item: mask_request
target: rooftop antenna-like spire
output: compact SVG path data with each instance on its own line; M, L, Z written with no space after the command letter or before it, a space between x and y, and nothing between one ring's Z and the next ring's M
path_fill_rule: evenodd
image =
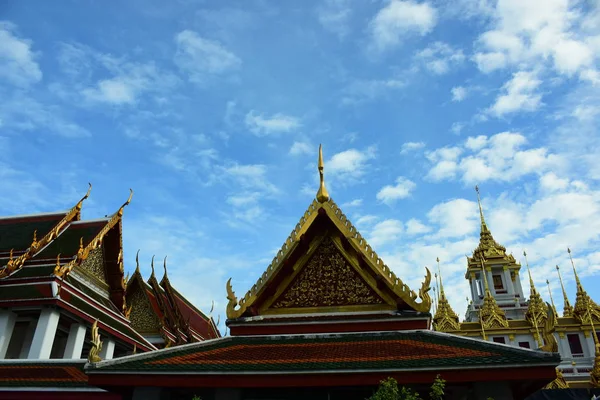
M563 296L564 305L563 310L563 317L568 317L572 316L573 312L573 308L570 303L563 283L562 278L560 271L560 269L558 265L556 265L556 269L558 274Z
M582 286L575 267L571 253L571 252L570 248L567 248L568 253L569 255L570 261L572 265L573 270L576 281L577 289L583 291Z
M320 184L319 189L317 193L316 198L318 202L323 203L329 200L329 195L325 186L324 177L324 164L322 150L322 146L320 143L319 150L318 163L318 167L320 178Z
M486 224L482 208L481 202L479 189L477 185L476 184L475 188L477 195L478 204L480 215L481 225L481 229L482 231L486 231L488 229Z

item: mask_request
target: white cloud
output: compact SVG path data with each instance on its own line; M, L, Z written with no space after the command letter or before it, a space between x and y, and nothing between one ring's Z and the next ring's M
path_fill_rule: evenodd
M351 149L340 152L333 155L330 160L325 163L330 174L334 176L339 183L352 183L355 181L359 180L366 174L369 167L368 161L375 158L376 152L375 147L368 147L366 150L362 151L355 149Z
M513 74L513 78L504 84L503 89L505 93L497 97L495 102L488 111L498 117L517 112L531 112L537 110L541 104L541 94L536 92L541 83L537 77L535 72L521 71Z
M431 72L438 75L442 75L450 72L451 68L462 64L465 59L465 57L462 50L453 48L453 47L446 43L437 41L431 44L426 48L420 51L415 55L415 59Z
M426 233L431 231L431 227L424 225L422 222L417 219L413 218L406 222L406 233L410 235L416 235Z
M384 8L383 7L371 21L369 25L374 46L376 51L382 51L397 46L406 35L417 34L423 36L430 32L437 23L437 10L427 2L419 3L410 0L406 1L392 0Z
M349 20L352 14L351 2L348 0L325 0L317 9L317 16L320 23L327 30L335 34L341 39L345 38L350 33Z
M451 89L452 97L452 101L456 102L460 102L464 100L467 96L468 93L466 88L462 86L456 86L458 87L454 87Z
M457 177L467 184L480 183L487 180L512 181L528 174L541 174L551 169L561 168L565 164L560 156L549 152L545 147L523 149L528 140L521 133L503 132L489 137L481 135L476 137L470 137L463 143L463 147L442 148L426 153L426 158L433 163L426 177L432 181L451 180Z
M396 78L391 78L389 79L355 80L343 89L342 94L342 104L347 105L354 105L373 100L390 92L404 88L407 84L404 80Z
M477 229L478 221L477 203L463 199L454 199L435 205L427 214L429 220L439 226L434 235L441 238L452 237L461 237L473 233Z
M400 154L406 154L421 149L425 147L425 143L423 142L407 142L402 144Z
M310 154L314 153L315 149L314 150L313 146L308 143L304 142L299 142L295 141L292 145L289 151L290 155Z
M242 62L236 55L227 49L219 42L204 38L200 36L195 32L190 30L185 30L176 35L175 40L177 46L177 50L175 56L175 62L180 69L188 74L190 81L198 83L204 83L209 75L213 75L222 74L239 68Z
M416 184L412 181L404 177L397 177L395 185L386 185L377 193L376 198L381 201L387 204L391 204L397 200L405 198L410 196L411 192L416 188Z
M15 34L16 28L14 24L4 21L0 21L0 78L5 79L10 83L20 87L25 87L33 83L39 82L42 78L42 73L38 64L35 60L36 54L31 50L32 42L26 39L20 38Z
M549 172L540 177L540 187L545 190L550 191L557 191L565 189L569 186L569 180L567 179L558 177L554 172Z
M363 200L361 199L354 199L353 201L347 202L342 205L342 208L353 207L358 207L362 205L363 204Z
M396 241L403 231L403 226L402 222L394 219L388 219L378 223L371 229L370 236L368 240L369 244L374 247L383 245L392 242Z
M301 126L299 119L295 117L279 113L273 115L269 117L262 114L258 115L254 110L252 110L246 114L245 121L246 125L251 132L257 136L264 136L293 131Z

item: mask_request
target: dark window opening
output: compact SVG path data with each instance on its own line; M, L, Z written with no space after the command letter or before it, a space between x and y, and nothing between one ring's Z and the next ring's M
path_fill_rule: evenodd
M493 337L493 342L498 343L506 344L505 338L503 337Z
M574 357L577 356L582 357L583 355L583 350L579 335L580 334L567 334L567 337L571 353Z
M526 348L530 349L530 343L527 341L523 341L525 342L520 342L518 343L519 347Z
M497 290L503 290L504 288L501 275L493 275L493 281L494 289Z

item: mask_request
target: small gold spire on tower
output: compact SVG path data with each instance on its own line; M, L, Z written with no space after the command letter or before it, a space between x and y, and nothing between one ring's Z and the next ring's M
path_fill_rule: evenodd
M551 302L552 307L554 315L554 321L553 321L555 325L558 325L558 321L557 318L558 314L556 309L555 304L553 300L552 292L550 286L548 278L546 281L549 295Z
M558 265L556 265L556 269L558 274L563 296L564 305L563 310L563 317L571 317L573 314L573 308L570 303L563 283L562 278L560 271L560 269Z
M600 344L592 318L590 313L591 309L588 309L588 317L591 325L595 347L595 356L592 371L590 371L590 381L592 386L596 388L600 388Z
M155 278L154 261L155 255L153 255L151 261L151 278L153 277Z
M316 198L318 202L323 203L329 200L329 195L325 186L324 177L324 164L322 150L322 145L319 146L318 168L320 176L320 184L319 189L317 193Z
M578 276L571 254L570 248L568 248L569 257L571 262L576 281L577 289L575 305L573 311L573 315L577 320L583 324L592 324L594 319L600 321L600 307L592 300L583 287Z
M480 321L485 341L486 339L484 329L497 328L506 328L509 326L504 312L498 305L489 288L484 263L483 254L480 261L481 267L481 272L483 276L485 292L483 303L480 310Z
M485 221L481 203L480 194L478 185L476 185L475 188L477 194L477 198L480 215L481 231L487 231L488 229Z
M437 308L433 319L435 330L443 332L454 331L460 330L459 317L452 308L445 296L439 258L436 259L438 269L439 281L439 294L437 304Z
M139 254L140 250L139 248L136 254L136 270L134 270L138 273L140 273L139 258Z
M536 333L535 338L540 348L543 346L539 330L539 326L547 316L547 308L540 295L537 291L534 284L528 262L525 250L523 253L525 260L530 282L530 296L526 313L526 319L533 324Z

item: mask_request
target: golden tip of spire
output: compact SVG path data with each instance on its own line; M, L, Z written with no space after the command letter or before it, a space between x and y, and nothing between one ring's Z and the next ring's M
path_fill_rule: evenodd
M320 184L319 189L317 193L316 198L318 202L323 203L329 200L329 195L325 186L324 179L324 164L322 150L322 146L320 143L319 147L318 168L320 179Z

